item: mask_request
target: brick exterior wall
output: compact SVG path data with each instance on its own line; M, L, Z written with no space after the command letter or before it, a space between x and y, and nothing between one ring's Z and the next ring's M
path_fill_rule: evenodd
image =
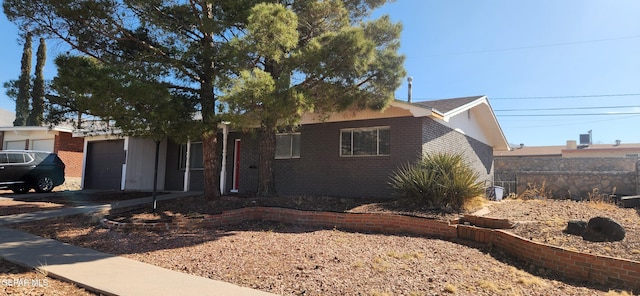
M54 152L57 153L65 164L65 177L71 177L80 178L82 175L83 158L84 138L80 137L72 137L72 133L58 132L54 139Z
M402 164L415 161L422 153L433 151L441 151L462 153L470 164L480 173L481 181L490 178L493 172L493 152L492 147L427 118L399 117L393 118L312 124L300 126L301 139L300 158L275 160L276 189L279 195L327 195L341 197L365 197L388 198L391 192L388 183L390 174ZM260 135L256 130L248 132L231 132L228 137L227 157L226 194L232 187L234 168L234 146L236 138L241 140L239 194L251 194L256 191L258 182L258 167L259 163L258 150ZM352 128L383 127L387 125L390 129L390 155L382 156L340 157L340 129ZM167 171L165 185L166 190L182 190L183 176L184 171L177 169L179 154L178 144L169 144L167 159ZM192 179L191 190L202 190L202 171L192 171ZM222 137L218 136L219 148L222 154Z
M460 221L446 222L425 218L379 213L346 213L303 211L290 209L262 207L250 207L225 212L217 215L207 215L202 219L185 219L164 223L130 223L118 222L102 219L101 223L111 229L120 230L142 229L147 230L163 230L193 227L219 227L229 225L235 225L248 221L273 221L283 223L324 227L330 229L334 228L367 233L407 234L439 237L447 239L461 239L475 241L498 249L527 263L553 271L563 277L603 284L609 287L640 290L640 262L579 252L532 241L515 235L505 230L491 228L511 228L512 223L508 220L473 216L466 216ZM468 222L474 225L455 224L456 222Z
M58 132L54 139L54 153L57 153L60 158L65 164L65 177L79 178L82 177L83 154L84 142L84 138L80 137L72 137L72 133L62 132Z
M73 137L71 133L63 132L59 132L55 137L54 142L54 153L58 153L60 151L79 152L83 152L84 144L84 137Z
M410 117L326 123L305 125L301 127L301 146L299 159L275 159L276 169L276 191L282 195L325 195L351 197L390 197L390 190L388 184L389 176L400 164L414 161L420 154L420 143L421 119ZM340 157L340 130L347 128L379 127L380 126L390 126L390 155L384 156ZM258 135L249 134L247 142L243 137L241 156L244 162L241 173L240 190L253 193L257 187L257 170L246 168L259 165L257 155Z
M615 193L621 195L637 195L640 182L636 166L640 164L637 158L567 158L545 157L495 157L495 174L496 180L515 183L515 193L520 194L526 190L528 184L535 184L539 187L544 182L547 189L551 190L553 198L566 198L581 199L586 198L594 188L598 188L600 193L613 193L615 188Z
M460 133L429 118L423 118L422 133L422 149L423 153L436 153L440 152L457 153L462 153L466 160L479 175L481 181L488 180L492 180L494 167L493 166L493 149L492 147L477 140Z

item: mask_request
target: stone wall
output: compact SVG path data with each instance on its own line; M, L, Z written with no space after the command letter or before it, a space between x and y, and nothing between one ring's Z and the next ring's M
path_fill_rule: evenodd
M565 198L582 199L587 197L595 188L600 193L623 195L638 195L638 170L640 163L637 158L564 158L542 157L495 157L495 180L498 186L502 182L515 182L515 194L522 194L527 188L528 183L540 187L543 183L552 194L553 198Z

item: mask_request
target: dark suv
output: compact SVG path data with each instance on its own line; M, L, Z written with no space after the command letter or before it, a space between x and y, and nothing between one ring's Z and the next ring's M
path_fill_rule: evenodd
M38 192L50 192L55 187L65 182L64 173L65 165L61 159L54 153L38 151L22 150L0 150L0 188L7 188L16 193L27 193L32 187Z

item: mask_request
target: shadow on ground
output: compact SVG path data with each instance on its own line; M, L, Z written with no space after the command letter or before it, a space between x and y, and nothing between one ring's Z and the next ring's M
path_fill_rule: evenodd
M153 193L144 191L130 191L108 190L72 190L68 191L63 191L47 193L10 194L2 194L0 196L13 198L14 201L33 202L49 202L72 206L88 205L105 204L132 199L146 197L150 197ZM167 192L158 192L157 195L167 194Z

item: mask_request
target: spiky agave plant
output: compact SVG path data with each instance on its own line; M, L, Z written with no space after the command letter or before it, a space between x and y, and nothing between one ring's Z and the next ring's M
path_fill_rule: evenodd
M478 181L480 176L465 160L462 154L440 153L426 154L414 163L404 164L392 173L389 183L395 196L401 199L410 200L428 205L433 207L448 208L459 210L467 199L477 196L483 192L483 183Z

